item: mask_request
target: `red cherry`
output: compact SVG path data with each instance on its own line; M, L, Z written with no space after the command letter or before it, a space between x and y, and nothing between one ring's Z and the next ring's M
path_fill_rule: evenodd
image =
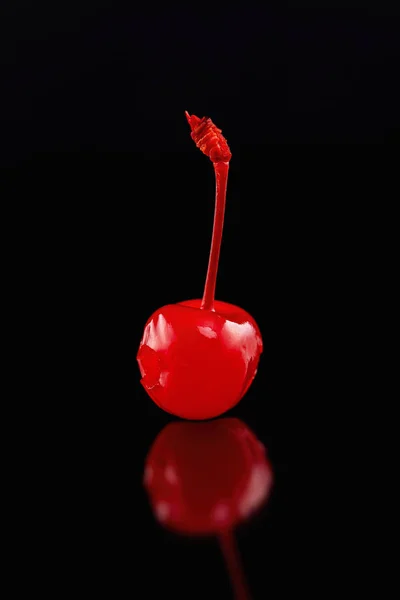
M161 525L178 533L189 535L217 535L237 594L237 598L248 598L245 581L233 535L233 528L253 515L267 501L273 482L273 473L264 448L250 429L239 419L227 418L203 423L173 422L164 428L154 442L146 459L144 481L154 515Z
M192 130L191 135L197 146L213 161L216 179L216 198L212 241L203 299L193 300L165 306L154 313L146 324L137 357L142 378L141 383L155 403L167 412L186 419L207 419L221 415L238 403L247 391L255 376L263 346L260 331L254 319L241 308L214 299L223 227L228 173L231 154L227 143L220 130L206 116L202 119L185 113Z
M240 308L223 302L215 301L213 311L200 309L201 300L193 300L174 305L168 305L156 311L147 322L137 358L142 376L141 383L155 403L166 411L185 419L207 419L223 414L243 397L255 376L262 347L261 336L257 325L250 315Z

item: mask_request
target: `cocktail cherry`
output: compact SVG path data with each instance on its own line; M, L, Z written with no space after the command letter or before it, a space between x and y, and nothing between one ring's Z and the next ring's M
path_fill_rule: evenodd
M185 112L191 131L191 136L199 149L211 159L214 167L216 182L215 210L210 254L203 298L167 305L155 311L146 323L137 358L142 378L141 383L154 402L165 411L181 418L199 420L213 418L222 414L238 403L247 391L255 376L263 346L261 335L255 320L244 310L231 304L214 299L224 220L229 164L231 154L228 144L220 131L208 117L199 118Z

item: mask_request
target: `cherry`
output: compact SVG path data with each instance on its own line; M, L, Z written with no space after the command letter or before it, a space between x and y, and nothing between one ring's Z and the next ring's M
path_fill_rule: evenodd
M148 454L145 465L144 483L155 518L163 526L177 533L194 536L217 536L238 598L248 598L245 581L233 533L234 528L251 517L267 501L273 482L273 473L264 448L249 427L237 418L225 418L203 423L173 422L167 425L157 437Z
M200 150L213 161L216 180L216 197L211 248L203 298L165 306L156 311L146 323L137 358L142 377L141 383L154 402L162 409L181 418L202 420L219 416L237 404L247 391L256 374L263 347L260 331L254 319L244 310L231 304L214 299L224 219L228 173L231 154L227 143L221 132L208 117L199 118L186 112L186 116L192 131L191 136Z

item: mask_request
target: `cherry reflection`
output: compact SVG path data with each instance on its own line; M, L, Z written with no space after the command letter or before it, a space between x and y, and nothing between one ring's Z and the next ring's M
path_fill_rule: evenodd
M167 425L156 438L146 459L144 481L154 515L159 523L174 532L194 536L216 535L220 542L237 600L247 600L251 597L248 592L233 534L234 527L245 521L267 501L273 480L272 468L267 458L265 448L249 428L237 418L224 418L206 422L174 422Z

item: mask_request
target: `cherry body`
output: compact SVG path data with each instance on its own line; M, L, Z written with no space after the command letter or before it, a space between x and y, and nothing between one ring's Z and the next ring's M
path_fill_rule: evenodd
M246 392L255 376L262 348L262 341L259 329L253 318L241 308L221 301L214 301L214 310L200 309L202 300L192 300L173 305L168 305L156 311L150 318L145 327L137 358L142 378L141 383L155 403L165 411L185 419L206 419L219 416L237 404Z

